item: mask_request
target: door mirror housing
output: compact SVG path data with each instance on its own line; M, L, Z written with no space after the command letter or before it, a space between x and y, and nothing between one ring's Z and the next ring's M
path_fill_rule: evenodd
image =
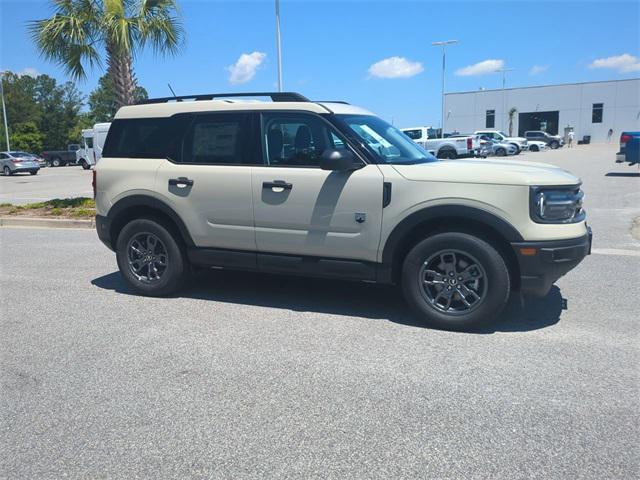
M344 149L326 149L322 154L320 164L321 170L342 171L350 171L358 169L363 166L361 162L357 160L351 151Z

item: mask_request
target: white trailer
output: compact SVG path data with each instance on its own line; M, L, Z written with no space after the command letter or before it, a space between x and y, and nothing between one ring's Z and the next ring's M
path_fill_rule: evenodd
M82 165L83 169L88 169L95 165L102 155L102 152L107 134L111 123L96 123L91 129L82 129L82 139L81 148L76 153L76 163Z

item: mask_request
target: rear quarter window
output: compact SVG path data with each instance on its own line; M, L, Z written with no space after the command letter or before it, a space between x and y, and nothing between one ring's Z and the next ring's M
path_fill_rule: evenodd
M124 158L175 158L178 144L181 140L185 128L190 118L184 115L175 115L171 117L159 118L124 119L114 120L108 132L103 151L103 157Z

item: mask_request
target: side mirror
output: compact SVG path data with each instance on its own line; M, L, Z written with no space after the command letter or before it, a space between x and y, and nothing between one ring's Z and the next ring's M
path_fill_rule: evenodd
M326 149L321 156L320 166L322 170L341 171L350 171L358 169L363 166L355 157L351 151L344 149L336 150L338 149Z

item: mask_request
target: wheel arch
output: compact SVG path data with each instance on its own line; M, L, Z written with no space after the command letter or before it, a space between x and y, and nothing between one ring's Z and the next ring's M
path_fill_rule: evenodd
M193 240L186 226L177 213L168 205L164 202L156 198L150 196L138 194L126 197L119 200L110 208L107 216L109 221L109 237L114 248L117 244L118 237L123 227L129 222L137 218L143 218L154 217L163 220L182 240L187 247L195 246Z
M382 253L382 267L379 281L387 283L397 283L405 256L416 243L425 238L432 235L452 231L473 234L489 242L500 252L507 263L514 289L518 288L520 279L518 262L510 243L523 241L522 237L518 231L506 221L494 214L478 208L459 205L440 205L425 208L413 213L400 222L392 231L385 242Z

